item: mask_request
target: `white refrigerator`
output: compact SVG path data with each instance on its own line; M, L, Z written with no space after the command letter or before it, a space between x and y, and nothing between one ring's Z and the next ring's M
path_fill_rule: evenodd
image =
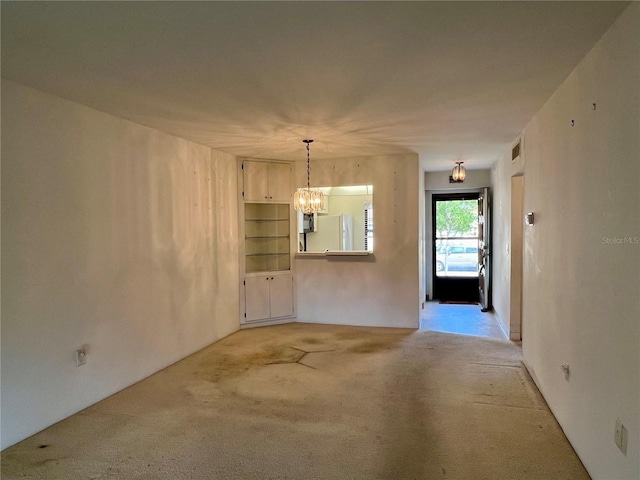
M334 251L338 250L345 251L353 250L353 220L351 215L318 215L316 221L316 231L307 233L307 251L312 252Z

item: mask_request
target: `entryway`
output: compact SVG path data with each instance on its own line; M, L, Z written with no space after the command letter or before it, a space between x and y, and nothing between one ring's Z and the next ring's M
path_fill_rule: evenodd
M431 235L432 270L430 275L432 283L433 300L426 303L420 322L420 329L459 334L502 339L508 338L491 311L490 252L490 221L489 188L483 188L473 191L446 193L433 193L431 197Z
M439 332L506 340L508 337L502 328L492 312L482 312L478 305L452 304L444 304L437 301L425 302L425 308L420 319L420 329Z

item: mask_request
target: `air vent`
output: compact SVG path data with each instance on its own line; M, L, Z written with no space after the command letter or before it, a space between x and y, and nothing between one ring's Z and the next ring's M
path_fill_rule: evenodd
M518 141L512 148L512 161L515 161L518 157L519 159L520 154L521 144L519 139Z

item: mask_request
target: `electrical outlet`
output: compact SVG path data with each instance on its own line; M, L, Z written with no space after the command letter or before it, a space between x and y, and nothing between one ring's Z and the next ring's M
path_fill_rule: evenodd
M84 347L75 351L76 355L75 354L76 362L76 366L78 367L86 364L86 350Z
M626 428L618 418L616 421L614 439L615 443L624 455L626 455L627 447L627 441L628 433Z

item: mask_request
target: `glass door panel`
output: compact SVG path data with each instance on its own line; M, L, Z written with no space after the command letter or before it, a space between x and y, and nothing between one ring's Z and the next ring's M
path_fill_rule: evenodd
M437 276L478 277L478 203L476 199L469 199L455 200L436 200L435 205L435 240L434 244L435 250L435 272Z

